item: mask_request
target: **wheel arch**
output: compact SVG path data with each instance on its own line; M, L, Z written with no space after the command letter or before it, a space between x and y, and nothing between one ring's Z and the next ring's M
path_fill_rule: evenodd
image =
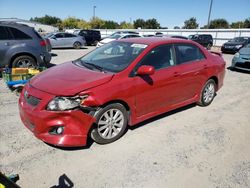
M219 82L218 84L218 78L215 76L211 76L208 80L212 79L213 80L215 81L216 85L216 92L218 90L218 86Z
M107 102L100 106L103 107L104 107L110 104L113 104L118 103L124 106L128 114L128 124L131 125L131 109L127 102L124 102L126 101L119 99L115 99L117 100L112 100Z

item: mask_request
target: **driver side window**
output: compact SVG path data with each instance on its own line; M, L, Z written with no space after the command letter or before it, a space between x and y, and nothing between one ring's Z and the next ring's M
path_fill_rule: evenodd
M163 46L159 46L150 51L146 56L141 62L140 65L146 65L153 66L155 69L156 70L168 67L173 66L177 63L175 63L173 47L172 45L161 45Z
M64 35L61 33L59 33L54 36L57 38L64 38Z

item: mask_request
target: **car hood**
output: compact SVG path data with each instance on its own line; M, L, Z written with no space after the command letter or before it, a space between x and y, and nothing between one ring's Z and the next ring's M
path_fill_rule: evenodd
M250 48L241 48L239 52L240 54L245 55L250 55Z
M223 44L226 45L235 46L238 45L243 45L245 43L243 42L227 42Z
M84 67L80 67L76 65L71 62L69 62L50 68L44 71L31 79L30 84L35 88L48 93L59 96L70 96L75 95L80 92L89 89L103 84L108 82L113 78L113 74L98 72L90 70Z

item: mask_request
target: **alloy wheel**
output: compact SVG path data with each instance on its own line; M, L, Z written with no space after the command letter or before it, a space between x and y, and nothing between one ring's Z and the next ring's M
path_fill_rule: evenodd
M210 84L207 84L204 90L203 99L205 103L209 103L213 100L215 93L215 85L212 83L208 83Z
M105 139L110 139L115 137L119 134L122 129L124 125L124 121L125 119L123 113L118 109L111 109L102 114L102 115L99 120L97 126L97 130L100 136Z

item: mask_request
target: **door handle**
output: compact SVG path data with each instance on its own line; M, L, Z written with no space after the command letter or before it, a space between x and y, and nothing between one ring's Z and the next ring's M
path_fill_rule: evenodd
M4 44L5 46L9 46L11 44L9 42L5 42Z

